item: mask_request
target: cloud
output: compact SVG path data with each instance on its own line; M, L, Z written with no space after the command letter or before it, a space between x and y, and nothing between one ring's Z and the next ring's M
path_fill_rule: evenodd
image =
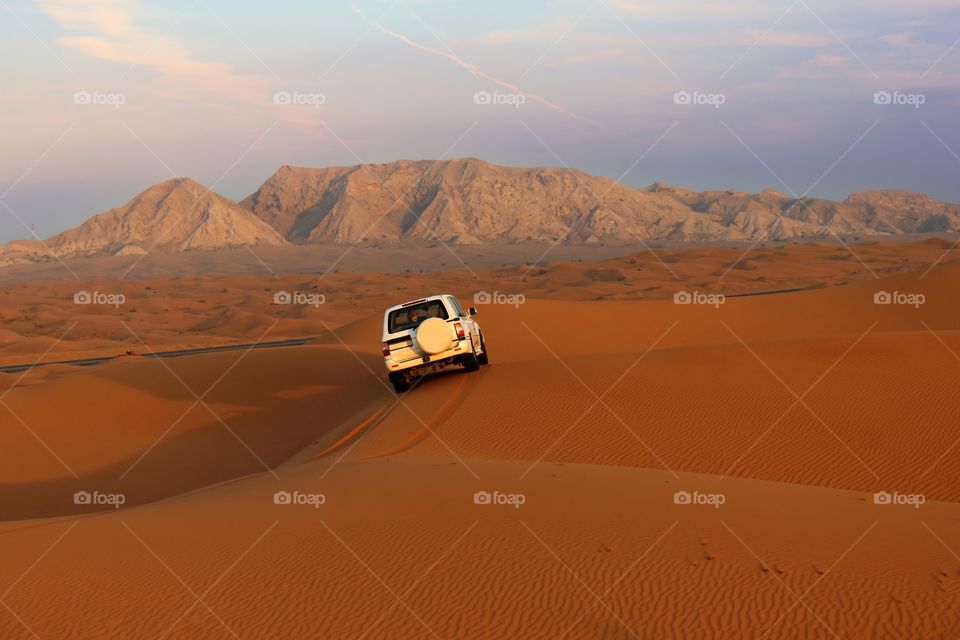
M493 76L483 71L475 65L465 61L451 52L424 45L400 33L389 29L378 23L373 23L360 8L355 0L351 0L351 5L353 9L363 20L383 33L412 47L438 57L444 58L465 69L475 76L489 81L506 90L524 96L529 99L535 101L552 110L572 118L586 122L592 121L557 104L542 96L523 89L515 84Z
M917 8L940 9L960 8L960 0L912 0L908 3L905 3L900 0L863 0L861 4L874 8L879 7L892 10L897 10L909 13L914 12Z
M131 19L131 10L130 3L126 0L88 0L84 2L71 2L67 0L42 0L41 5L45 12L62 25L71 29L81 30L85 29L98 31L111 36L120 36L134 31Z
M881 41L892 47L906 47L914 44L914 39L915 33L911 32L902 32L900 33L895 33L886 35L881 38Z
M131 66L140 66L154 71L157 77L145 86L148 93L168 98L220 104L227 100L266 105L270 94L267 79L263 77L237 73L226 63L198 60L185 46L170 36L153 34L136 23L137 8L133 0L41 0L41 8L63 27L82 34L61 37L60 42L88 56Z
M592 62L616 59L624 57L627 53L625 48L606 49L592 50L587 52L574 54L559 58L555 63L549 63L548 66L563 66L584 64Z
M811 62L813 65L821 67L834 67L842 65L850 59L846 56L844 56L828 53L820 53Z
M551 42L561 37L569 30L570 24L559 21L553 21L545 24L536 24L529 27L494 31L466 40L465 44L471 46L475 45L482 46L547 41Z
M815 48L838 44L837 39L827 31L805 32L774 31L766 32L761 30L747 29L750 36L761 40L760 44L775 46L805 48Z
M720 20L741 23L749 19L754 20L765 15L766 4L756 0L743 0L739 2L732 2L728 0L702 1L704 0L675 0L671 2L640 0L606 0L607 5L616 12L647 19L662 21L683 21L708 19L712 21Z

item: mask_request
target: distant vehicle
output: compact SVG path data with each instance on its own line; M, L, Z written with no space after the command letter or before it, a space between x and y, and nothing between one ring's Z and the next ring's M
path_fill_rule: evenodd
M454 295L442 294L416 300L391 307L385 311L382 339L382 351L389 379L397 393L405 393L422 375L452 365L459 365L468 371L476 371L483 365L488 364L488 354L483 334L479 325L473 318L478 312L473 306L466 312Z

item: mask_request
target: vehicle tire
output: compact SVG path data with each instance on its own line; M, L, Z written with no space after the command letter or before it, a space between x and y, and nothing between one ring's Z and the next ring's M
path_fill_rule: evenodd
M414 340L423 354L434 355L449 349L452 338L452 328L445 320L438 318L429 318L420 324L416 331Z
M390 380L397 394L401 394L407 392L410 388L410 384L408 380L405 376L397 376L391 375Z
M481 366L489 364L488 352L482 332L480 335L480 343L482 351L481 355L477 357L478 361Z
M472 348L470 353L463 357L462 363L466 371L470 372L474 372L480 369L480 362L476 353Z

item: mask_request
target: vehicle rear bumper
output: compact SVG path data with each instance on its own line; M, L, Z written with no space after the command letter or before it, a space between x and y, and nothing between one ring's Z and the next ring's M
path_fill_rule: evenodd
M437 354L426 356L429 359L425 361L423 357L419 357L412 358L402 361L398 361L389 356L384 358L386 370L391 373L407 371L420 367L430 367L443 366L451 364L458 358L471 353L471 343L469 339L460 340L453 348Z

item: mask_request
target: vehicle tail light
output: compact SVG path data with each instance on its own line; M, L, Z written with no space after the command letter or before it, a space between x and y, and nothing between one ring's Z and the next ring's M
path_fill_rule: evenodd
M458 339L462 339L465 337L465 333L463 327L461 323L457 322L458 323L454 323Z
M391 352L390 344L386 341L382 342L382 353L384 357L390 356Z

